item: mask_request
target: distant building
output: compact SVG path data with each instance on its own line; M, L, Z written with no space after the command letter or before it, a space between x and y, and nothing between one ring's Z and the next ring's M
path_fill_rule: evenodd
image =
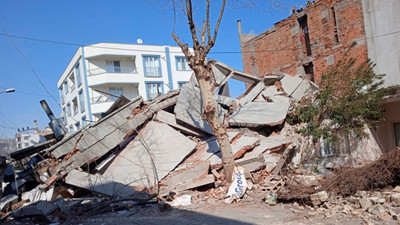
M8 156L9 153L16 151L16 143L15 139L11 139L13 138L9 139L0 139L0 156Z
M187 63L187 60L179 47L128 44L108 43L101 43L79 48L67 66L57 83L59 90L61 102L62 116L68 132L75 131L86 125L88 121L97 121L119 96L123 95L129 99L132 99L141 95L145 100L149 100L170 90L178 88L189 80L192 72Z
M349 52L350 56L356 59L358 63L370 59L377 64L375 72L379 74L386 74L384 86L400 85L400 13L400 1L396 0L375 1L371 0L318 0L305 2L307 7L293 10L293 14L284 20L275 23L274 27L258 35L242 34L240 20L238 24L244 72L260 76L285 73L290 74L301 74L319 85L323 73L340 60L345 52L353 43L357 43ZM385 113L385 120L375 134L383 150L389 150L400 145L400 109L400 96L391 96L384 105Z
M30 132L19 133L15 135L16 149L16 150L20 150L34 145L36 144L45 142L50 139L53 138L53 134L52 130L48 127L46 127L46 129L42 131L36 128L34 131Z

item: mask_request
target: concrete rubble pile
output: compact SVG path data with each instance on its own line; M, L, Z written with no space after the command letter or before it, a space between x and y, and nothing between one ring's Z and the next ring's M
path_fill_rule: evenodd
M32 166L30 180L33 176L37 184L23 190L16 189L15 185L20 180L11 181L15 186L1 200L1 218L11 217L15 218L40 216L50 223L62 220L70 214L70 210L83 202L101 202L105 199L119 199L137 203L154 201L155 197L160 200L173 200L177 202L188 202L187 192L192 195L191 202L220 200L226 198L227 188L223 184L222 162L220 149L209 125L202 118L202 102L199 86L194 76L179 90L171 91L150 101L145 101L139 97L113 111L93 125L87 126L52 145L35 153L41 155L41 160ZM248 192L269 193L275 194L288 180L279 171L291 161L300 160L298 155L305 149L302 137L295 132L296 128L285 123L285 118L305 95L317 89L316 85L298 75L294 76L284 75L259 78L233 69L219 62L214 61L212 69L215 76L215 98L220 118L227 129L236 164L244 169ZM248 88L245 93L236 98L230 97L228 82L232 79L244 82Z

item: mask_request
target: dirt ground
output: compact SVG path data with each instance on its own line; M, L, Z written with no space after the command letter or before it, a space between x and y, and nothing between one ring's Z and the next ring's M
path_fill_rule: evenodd
M195 225L200 224L274 224L342 224L397 224L397 221L375 221L353 215L349 215L342 213L334 215L329 214L308 208L297 207L290 204L279 204L270 206L262 202L257 203L245 202L234 203L229 205L221 202L211 204L194 204L184 207L176 207L166 211L160 212L156 205L150 205L144 208L127 210L88 217L83 216L71 218L64 224L97 224L101 225L110 224L191 224Z

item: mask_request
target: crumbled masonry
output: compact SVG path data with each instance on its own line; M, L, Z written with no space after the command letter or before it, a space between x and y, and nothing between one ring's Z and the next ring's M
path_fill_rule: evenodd
M55 222L64 220L73 213L82 213L92 215L110 210L110 206L126 207L121 202L127 202L131 205L156 203L160 201L168 202L175 198L174 204L184 200L185 205L198 200L197 196L183 195L198 190L223 201L229 190L223 184L222 161L219 146L207 122L202 119L202 100L196 78L194 76L179 90L171 91L146 102L140 97L128 101L125 99L112 106L105 116L95 124L87 126L59 141L50 141L43 147L19 151L17 161L23 156L29 161L30 157L40 156L38 162L32 167L26 169L15 178L4 177L10 184L5 189L0 203L2 219L33 217L40 217L47 222ZM243 172L242 176L247 180L247 191L239 196L245 198L256 190L262 193L275 196L285 189L287 183L320 185L318 179L313 174L308 181L305 175L300 175L294 180L284 174L285 167L300 171L301 160L308 154L307 147L310 141L295 132L301 125L290 125L284 122L287 116L298 102L305 96L313 93L316 89L316 85L301 76L282 75L259 78L233 69L219 62L213 61L212 69L215 76L215 93L224 93L224 95L215 94L220 118L226 127L236 164ZM354 154L354 158L325 162L333 168L342 166L349 163L355 166L378 158L381 154L357 144L356 149L362 149L374 153L369 158L364 155ZM249 87L247 91L237 98L229 96L228 79L235 79L244 83ZM327 193L320 192L311 196L312 205L325 205L329 198ZM392 201L399 202L399 195L392 195ZM369 146L375 146L370 139L364 143ZM367 204L360 200L360 204L365 208Z

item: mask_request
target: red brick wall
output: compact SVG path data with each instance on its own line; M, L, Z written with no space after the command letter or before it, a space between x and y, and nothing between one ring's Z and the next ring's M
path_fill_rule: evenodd
M314 68L314 77L317 84L320 82L321 76L328 68L328 61L333 66L343 55L353 41L357 41L357 45L350 50L350 55L361 62L367 60L367 49L366 45L361 0L321 0L315 2L313 6L306 8L302 12L294 14L282 21L276 23L274 27L248 41L241 43L244 72L252 74L257 74L261 77L270 74L278 74L285 73L289 74L304 73L303 65L312 61ZM304 14L307 15L309 33L312 55L307 57L304 46L304 36L301 40L301 30L297 19ZM335 32L335 20L339 38L339 42L336 41ZM336 20L333 18L336 14Z

